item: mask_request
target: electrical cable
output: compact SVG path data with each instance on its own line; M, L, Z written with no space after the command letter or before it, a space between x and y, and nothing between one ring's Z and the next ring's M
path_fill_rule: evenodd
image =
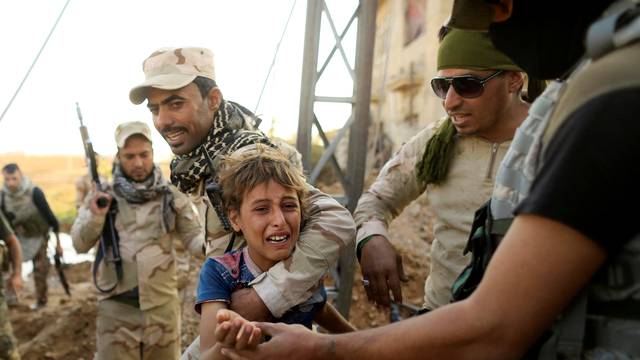
M297 0L294 0L289 14L279 41L276 46L276 47L272 61L265 79L258 99L254 109L254 113L256 113L259 106L267 84L269 78L275 63L278 52L281 44L286 32L296 4Z
M71 0L67 0L49 33L40 49L20 84L19 85L14 94L8 103L4 110L0 116L0 121L1 121L17 96L39 58L41 54L48 42L51 36L56 28L70 1Z

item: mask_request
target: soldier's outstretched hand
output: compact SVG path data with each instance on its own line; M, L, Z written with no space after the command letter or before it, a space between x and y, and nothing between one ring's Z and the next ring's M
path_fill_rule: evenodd
M402 262L402 258L395 250L389 241L381 235L375 235L361 248L361 257L360 262L362 274L363 282L368 299L384 307L389 307L391 302L389 291L393 293L393 301L402 303L402 296L401 281L405 283L408 279L404 273Z
M301 325L287 325L280 323L272 323L258 322L251 325L259 329L263 334L271 337L271 339L257 346L256 350L240 350L229 348L225 348L221 350L222 354L233 360L257 359L264 360L272 359L277 360L293 359L300 360L326 359L330 357L333 348L330 336L314 333Z

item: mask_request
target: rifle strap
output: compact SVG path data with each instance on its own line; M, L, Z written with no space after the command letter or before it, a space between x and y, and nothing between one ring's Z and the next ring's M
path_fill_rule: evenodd
M117 281L111 286L106 289L100 287L97 280L97 273L99 266L99 264L103 261L104 257L104 254L102 250L102 246L98 246L98 248L92 270L94 284L97 289L101 292L104 293L108 293L115 289L117 285Z
M115 289L117 285L123 278L123 269L121 260L118 255L114 263L116 274L116 282L111 286L106 289L100 287L97 280L97 275L99 264L103 261L105 261L105 268L108 264L105 259L105 255L106 247L104 237L104 228L103 229L99 245L97 250L92 272L94 284L99 291L103 293L108 293ZM116 203L112 202L112 209L110 209L108 214L111 218L108 217L104 226L109 227L115 231L115 227L112 221L108 220L115 218L117 211L113 209ZM117 234L116 232L114 241L115 243L111 242L110 246L115 247L119 247L119 242L117 239ZM114 234L111 234L112 237Z

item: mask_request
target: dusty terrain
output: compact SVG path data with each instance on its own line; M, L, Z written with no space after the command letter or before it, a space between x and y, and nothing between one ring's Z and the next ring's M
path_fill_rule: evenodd
M11 319L22 357L27 360L44 359L92 359L95 346L96 297L91 280L91 265L87 262L68 266L66 274L71 285L72 297L66 297L54 271L50 271L50 301L46 307L38 310L30 310L28 306L36 301L33 295L33 282L30 277L26 282L20 305L11 309ZM431 239L432 219L426 201L422 198L406 209L403 213L392 225L393 242L403 255L405 269L411 281L403 285L405 301L419 306L422 301L424 280L427 274L428 262L427 253ZM183 302L182 340L185 347L197 334L198 319L192 308L192 297L198 272L199 260L187 259L182 262L181 291ZM389 322L389 314L368 303L360 282L360 270L356 269L350 320L360 329L383 325Z

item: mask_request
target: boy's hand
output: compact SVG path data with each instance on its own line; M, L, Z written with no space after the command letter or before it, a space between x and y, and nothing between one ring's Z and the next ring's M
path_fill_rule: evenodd
M217 341L224 347L229 347L241 350L254 350L260 342L261 336L261 330L245 319L236 313L230 310L222 309L216 315L217 323L215 335Z

